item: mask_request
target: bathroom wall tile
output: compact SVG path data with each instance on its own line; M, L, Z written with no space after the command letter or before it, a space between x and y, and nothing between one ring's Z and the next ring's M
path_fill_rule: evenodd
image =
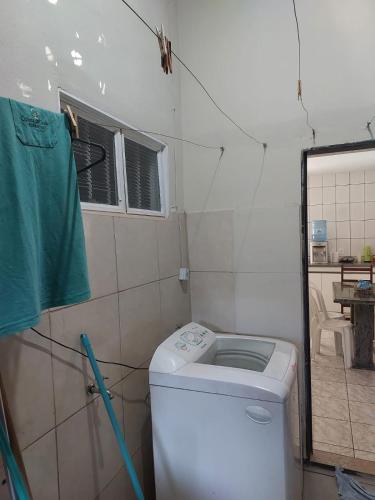
M189 253L190 267L192 271L232 271L233 263L233 210L223 211L203 212L187 214L187 222L189 246Z
M364 238L360 238L358 239L351 239L351 246L350 255L352 256L356 256L358 257L362 255L363 248L364 246L364 242L365 242Z
M372 170L366 170L365 173L365 182L368 183L375 183L375 169L370 169Z
M300 242L297 236L300 229L300 213L298 207L275 208L255 208L252 213L236 211L234 230L234 272L240 272L299 272L301 259L300 254ZM272 251L272 259L269 252L277 248L283 248L284 252ZM311 207L312 213L315 207Z
M363 221L365 218L365 207L364 209L365 204L363 202L361 203L351 203L350 206L350 219L352 220Z
M120 313L121 345L122 361L131 365L138 366L142 364L152 356L154 351L159 344L162 338L161 311L160 292L159 283L155 282L122 292L119 297Z
M365 238L375 238L375 220L366 220L365 223Z
M189 282L180 282L177 277L173 277L160 282L161 304L162 326L164 338L172 333L178 328L186 324L191 321L190 299L189 288Z
M349 187L348 185L344 186L337 185L336 188L336 202L337 204L344 203L349 203Z
M365 197L364 190L364 184L359 184L355 185L355 184L350 186L350 201L351 203L360 202L364 202Z
M366 184L365 187L365 201L368 202L374 202L375 200L375 183L370 183L372 184Z
M352 422L353 443L356 450L360 450L375 453L375 425L370 425L359 423Z
M313 416L330 418L338 420L344 420L349 421L349 409L347 400L332 399L313 397L312 402L312 414Z
M120 470L122 462L116 439L103 403L101 399L97 399L89 405L82 409L57 428L57 438L59 469L60 500L74 500L93 499L99 494L112 478L116 471ZM122 428L123 422L123 407L121 397L115 397L112 403L118 421ZM121 383L113 389L121 394Z
M346 387L345 383L320 380L312 380L312 394L313 398L319 398L328 400L333 399L348 400Z
M161 279L177 275L179 271L181 259L180 250L180 240L178 218L177 213L172 213L168 219L163 219L156 222L158 247L159 270Z
M372 425L375 423L375 404L364 403L352 401L351 400L349 404L350 408L350 413L351 421L361 423Z
M310 188L309 191L309 204L311 205L315 205L322 204L323 198L323 193L322 188Z
M354 171L350 172L350 184L364 184L365 180L364 171Z
M310 221L317 220L321 220L323 217L323 205L311 205L309 208L309 219ZM335 206L333 205L326 205L329 206Z
M350 216L349 203L339 203L341 204L336 204L336 220L339 221L346 221L350 219Z
M365 228L364 221L356 220L352 220L350 223L350 232L351 238L364 238L364 232Z
M180 237L181 259L181 263L182 267L189 267L188 243L187 224L187 217L185 212L181 212L183 213L178 213L178 220L180 232Z
M349 172L338 172L340 173L336 173L336 185L340 186L341 185L348 185L350 180L349 177Z
M340 238L341 239L338 238L336 242L337 250L339 252L343 255L349 256L350 254L350 239L348 238L344 239Z
M341 238L342 239L346 238L350 238L350 225L349 221L339 221L341 222L337 222L336 229L337 234L337 238Z
M130 455L133 455L147 436L151 434L151 421L150 408L146 399L149 390L148 375L148 371L144 370L133 371L122 383L122 392L124 404L124 420L125 436Z
M115 251L114 224L113 217L106 215L97 215L86 212L84 212L83 216L86 246L87 253L91 294L92 298L95 298L117 292L116 256Z
M371 219L375 220L375 202L367 202L366 200L365 205L365 219Z
M118 319L118 301L117 294L81 304L51 313L51 333L53 338L69 346L82 350L80 334L86 331L92 344L96 357L120 362L120 339ZM57 422L61 422L92 400L93 396L87 394L86 386L94 380L89 362L74 353L53 344L53 369ZM109 376L108 385L113 385L122 377L122 368L110 365L103 365L101 368L103 376Z
M332 205L323 205L322 217L324 220L331 221L336 221L336 205L334 204L330 204Z
M55 421L53 393L51 350L50 342L37 336L34 332L28 330L20 334L0 339L0 359L1 373L12 417L21 449L25 447L53 428ZM49 336L49 316L47 312L42 317L42 321L35 327L42 333Z
M159 280L156 222L153 220L149 220L137 218L115 217L115 224L116 248L119 290L124 290L154 281Z
M230 273L191 272L191 286L192 320L204 324L215 331L235 332L235 314L234 310L235 296L235 282L234 275Z
M308 185L310 188L317 187L322 187L323 183L323 176L321 175L309 175L308 178Z
M324 174L323 177L323 186L334 186L336 185L335 174L333 173L331 174ZM309 181L308 181L309 183L311 182ZM311 187L313 187L312 185ZM318 187L317 185L316 187Z
M320 442L347 447L351 447L352 443L351 430L350 423L347 421L321 417L313 417L313 438Z
M323 204L334 204L336 196L335 195L335 187L323 187Z
M370 403L375 404L375 387L370 387L359 385L355 385L348 383L347 387L348 391L349 400L352 401L366 403Z
M283 273L237 273L236 278L236 329L237 333L266 335L284 338L294 339L298 344L300 340L301 316L301 294L299 282L299 274ZM289 296L288 306L282 297Z
M57 458L56 439L55 430L52 430L23 451L23 458L27 475L32 493L34 498L38 500L59 500L58 483Z

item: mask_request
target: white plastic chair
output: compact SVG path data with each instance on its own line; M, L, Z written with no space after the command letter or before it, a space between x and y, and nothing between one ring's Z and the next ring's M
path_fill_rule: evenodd
M352 325L347 321L340 319L323 319L322 315L319 310L317 303L313 295L310 290L310 331L312 342L312 359L315 359L316 354L320 353L321 335L322 330L326 330L333 331L335 335L335 340L336 352L339 339L341 340L341 350L343 355L345 368L352 368L353 350L353 336Z

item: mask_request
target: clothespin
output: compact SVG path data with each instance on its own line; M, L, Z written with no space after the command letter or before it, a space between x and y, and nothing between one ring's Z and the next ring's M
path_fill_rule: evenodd
M76 113L73 113L72 109L71 109L70 105L66 105L66 109L68 117L70 121L72 131L74 131L73 136L77 138L79 138L78 118Z
M297 91L298 99L300 99L302 95L302 84L301 80L298 80Z
M156 32L158 40L160 52L161 52L161 64L163 71L167 74L172 73L172 47L171 43L168 39L165 34L163 24L160 30L156 26Z

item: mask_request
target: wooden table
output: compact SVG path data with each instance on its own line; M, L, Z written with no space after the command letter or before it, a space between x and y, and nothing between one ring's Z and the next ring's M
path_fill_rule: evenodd
M333 282L333 292L334 302L351 307L351 320L353 325L354 341L354 351L353 368L374 369L373 356L374 324L374 315L375 295L374 291L368 296L359 295L353 285Z

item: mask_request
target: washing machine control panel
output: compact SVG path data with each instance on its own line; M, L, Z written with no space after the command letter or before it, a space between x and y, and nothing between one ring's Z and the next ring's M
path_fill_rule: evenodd
M173 346L174 350L181 354L186 354L185 358L194 358L196 353L200 354L205 350L213 343L216 337L214 333L206 328L195 323L190 323L173 334L168 340L172 340L172 344L169 348ZM190 357L188 353L192 353Z
M156 351L150 366L150 371L165 373L169 373L173 372L187 364L191 363L198 362L202 357L211 347L216 341L216 337L215 333L201 325L192 322L186 325L175 332L160 345Z

